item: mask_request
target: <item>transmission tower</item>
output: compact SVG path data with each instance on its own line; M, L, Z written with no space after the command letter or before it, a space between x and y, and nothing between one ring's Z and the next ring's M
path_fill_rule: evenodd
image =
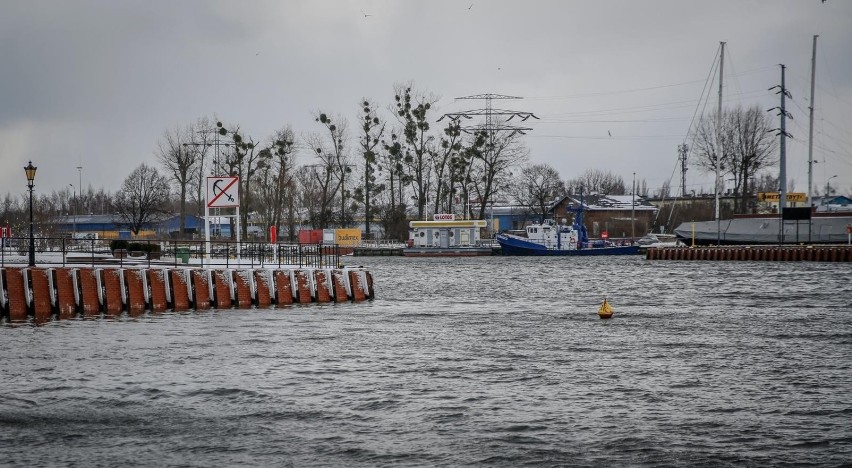
M485 108L444 114L438 121L448 117L453 120L460 121L464 119L470 120L476 117L485 116L485 122L469 126L460 126L461 130L468 134L474 131L486 131L490 142L493 146L494 133L501 131L524 134L533 129L531 128L508 124L511 119L518 118L523 122L531 118L540 119L530 112L501 109L493 109L492 100L523 99L519 97L488 93L456 98L456 100L485 100ZM496 117L506 117L498 122Z
M780 128L774 129L780 137L780 168L779 181L780 187L779 209L783 211L786 206L786 195L787 191L786 184L786 138L792 138L792 135L786 131L786 118L793 119L792 115L786 109L785 98L792 98L792 96L785 86L785 70L786 68L784 64L780 64L781 70L781 84L768 89L771 90L779 87L779 90L775 93L780 95L780 107L774 107L767 110L767 112L778 109L780 118Z
M493 158L495 133L503 131L508 132L510 136L517 134L524 134L532 128L509 124L511 120L517 118L524 122L531 118L540 119L531 112L502 109L494 109L492 100L513 100L522 99L521 97L487 93L456 98L456 100L485 100L485 108L464 111L444 114L438 121L448 117L459 125L460 130L468 134L480 131L485 132L488 143L485 148L489 159ZM485 121L473 125L461 126L461 119L469 120L484 116ZM493 198L492 201L492 224L491 229L493 229Z

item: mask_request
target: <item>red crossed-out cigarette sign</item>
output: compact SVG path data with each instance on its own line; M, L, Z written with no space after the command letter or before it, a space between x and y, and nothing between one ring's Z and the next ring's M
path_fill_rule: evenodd
M229 177L207 177L207 207L212 208L239 207L238 177Z

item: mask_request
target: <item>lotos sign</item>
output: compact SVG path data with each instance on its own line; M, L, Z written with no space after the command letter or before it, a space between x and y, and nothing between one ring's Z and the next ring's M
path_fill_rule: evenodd
M757 197L757 202L780 202L780 192L758 192ZM800 192L788 192L786 195L786 202L807 202L807 194Z
M436 221L454 221L455 219L455 215L453 214L437 214L437 213L433 215L433 220Z

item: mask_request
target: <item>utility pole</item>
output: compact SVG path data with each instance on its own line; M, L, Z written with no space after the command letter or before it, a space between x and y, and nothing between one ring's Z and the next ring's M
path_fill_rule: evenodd
M509 121L517 117L523 122L531 118L540 119L531 112L502 109L493 109L492 100L510 100L523 99L519 97L487 93L456 98L458 100L485 100L485 108L445 114L436 121L440 121L446 117L456 121L463 119L471 120L475 117L484 117L486 122L470 126L460 126L461 131L469 134L478 131L484 131L487 136L486 152L490 161L493 156L495 134L502 131L508 132L510 136L518 133L522 135L533 128L524 127L508 124ZM469 199L469 193L465 193L465 197ZM486 203L486 200L480 200L480 203ZM493 217L493 200L491 200L492 208ZM488 193L489 198L494 194ZM493 230L493 224L489 230ZM500 122L496 121L499 116Z
M684 144L678 145L679 159L681 166L681 198L685 197L686 191L686 173L688 169L687 164L688 149L688 145Z
M782 211L786 206L786 137L793 137L786 130L786 118L792 119L792 115L786 111L785 102L787 97L793 98L785 86L785 65L780 64L781 70L781 85L774 86L768 90L780 88L775 94L780 94L780 107L775 107L768 110L779 110L780 122L780 129L775 129L780 137L780 159L779 164L780 168L779 179L779 189L780 193L779 204L779 210Z
M76 191L73 183L68 185L72 188L72 196L71 203L73 206L73 214L72 237L72 241L77 238L76 231L77 211L76 204L74 203L76 196Z
M79 208L79 201L82 195L82 166L77 166L76 168L78 171L78 181L79 185L78 185L77 189L78 194L77 203L74 208Z
M784 231L783 212L786 206L786 137L793 137L786 130L786 118L792 118L792 115L786 111L785 100L788 97L793 98L785 86L785 65L780 63L781 71L781 86L776 85L768 90L780 88L776 94L780 94L780 107L771 108L767 111L779 110L780 122L780 129L775 129L780 137L780 148L779 167L780 165L779 182L779 240L782 245L784 241Z
M715 177L715 217L717 224L717 245L721 245L720 197L721 183L720 165L721 159L720 153L722 149L721 129L722 121L722 105L723 83L724 53L726 42L720 42L719 88L718 93L718 106L716 120L716 140Z
M817 42L818 35L814 35L813 38L812 64L811 71L811 82L809 108L809 137L808 160L808 206L813 207L812 195L813 193L813 136L814 112L814 98L816 58Z
M636 173L634 171L633 176L632 193L631 216L631 245L635 239L635 196L636 184L635 177Z

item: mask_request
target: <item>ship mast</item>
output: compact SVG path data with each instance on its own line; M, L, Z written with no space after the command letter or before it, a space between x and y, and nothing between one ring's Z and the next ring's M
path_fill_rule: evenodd
M715 177L715 217L717 225L717 245L721 245L720 198L720 182L721 178L720 171L720 153L722 149L721 133L722 117L722 103L723 81L723 71L725 42L720 42L721 48L720 56L719 77L718 106L716 121L716 138Z

